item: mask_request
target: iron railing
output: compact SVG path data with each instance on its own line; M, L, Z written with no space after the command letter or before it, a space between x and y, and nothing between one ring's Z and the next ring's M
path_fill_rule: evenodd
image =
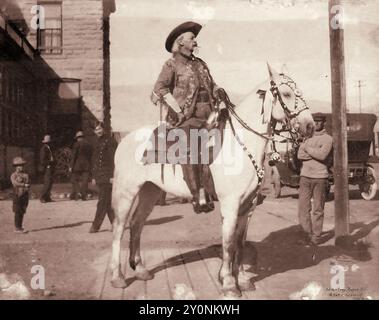
M54 53L58 54L62 52L62 29L60 28L48 28L44 29L39 29L38 32L38 48L41 52L46 53L54 54Z

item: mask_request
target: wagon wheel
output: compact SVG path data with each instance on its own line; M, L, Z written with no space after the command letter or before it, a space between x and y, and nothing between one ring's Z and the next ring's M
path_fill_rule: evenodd
M368 165L367 170L367 176L374 182L369 182L363 183L359 185L359 189L361 193L362 198L366 200L371 200L375 197L377 190L377 180L374 168Z
M55 170L55 174L59 177L64 178L68 178L70 175L69 168L71 157L71 149L67 147L65 147L58 149L55 153L56 165Z

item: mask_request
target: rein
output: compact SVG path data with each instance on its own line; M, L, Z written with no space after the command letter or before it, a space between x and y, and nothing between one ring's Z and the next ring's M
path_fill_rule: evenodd
M292 119L296 117L302 112L310 108L302 96L301 91L296 87L296 83L290 78L280 73L283 79L279 86L272 80L270 82L271 87L270 90L275 98L277 98L288 119ZM268 141L272 141L275 152L275 142L281 142L283 141L275 140L274 135L267 136L250 127L235 111L235 106L231 101L224 89L220 89L220 94L222 98L218 101L218 105L223 101L230 115L227 119L229 122L234 136L249 158L255 168L258 179L258 186L262 183L264 176L264 169L259 167L254 158L236 132L230 114L236 119L243 128ZM284 102L280 94L279 89L280 85L287 85L291 88L295 95L295 111L291 111ZM298 139L294 138L295 133L290 129L275 130L275 124L273 124L271 119L270 124L273 133L283 137L286 141L290 141L295 145ZM292 138L288 138L281 135L282 132L289 132ZM299 100L303 101L303 106L298 109Z
M250 127L243 119L239 117L235 110L234 110L236 106L231 101L229 97L224 89L220 89L222 92L222 99L219 101L218 106L222 101L225 104L228 110L236 119L241 125L244 128L248 131L249 131L259 136L264 139L268 140L272 140L274 138L266 136ZM232 125L230 117L228 119L232 127L234 125Z

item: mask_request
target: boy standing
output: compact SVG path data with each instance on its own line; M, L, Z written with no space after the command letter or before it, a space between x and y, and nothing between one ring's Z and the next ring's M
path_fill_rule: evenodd
M29 175L24 172L24 166L26 163L26 161L20 157L15 157L13 161L13 165L15 168L15 172L11 176L11 180L13 187L13 210L15 214L15 233L26 233L27 231L23 229L22 225L23 219L29 200L29 192L30 184Z

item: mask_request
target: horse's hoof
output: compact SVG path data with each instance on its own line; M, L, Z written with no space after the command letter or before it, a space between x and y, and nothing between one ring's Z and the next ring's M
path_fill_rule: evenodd
M245 291L255 291L256 289L255 285L250 279L247 281L239 282L239 286L240 290Z
M227 289L222 289L223 294L225 299L233 299L240 298L242 295L241 291L237 288L229 288Z
M126 281L122 278L118 278L114 280L111 280L111 283L114 288L126 288L127 286L127 285Z
M150 280L154 278L154 275L148 271L146 269L145 271L139 272L137 272L135 276L136 276L137 279L145 281Z
M240 290L245 291L254 291L257 289L252 281L252 277L246 275L242 276L240 275L238 279L238 285L240 289Z

